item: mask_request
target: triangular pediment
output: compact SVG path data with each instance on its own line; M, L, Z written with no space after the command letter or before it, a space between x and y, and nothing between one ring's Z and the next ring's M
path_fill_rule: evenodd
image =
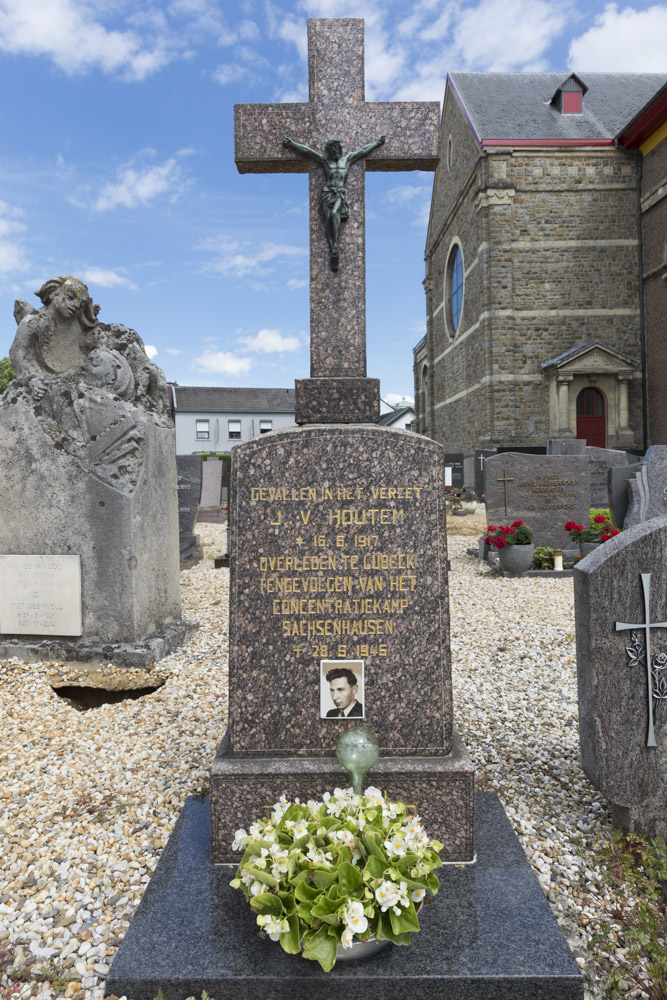
M600 341L597 340L577 345L568 351L543 363L542 367L546 374L578 374L601 373L632 373L640 368L640 362L636 359L630 357Z

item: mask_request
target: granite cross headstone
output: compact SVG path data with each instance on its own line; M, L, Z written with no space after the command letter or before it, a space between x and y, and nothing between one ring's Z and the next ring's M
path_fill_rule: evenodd
M590 506L589 461L586 456L552 456L505 452L487 458L484 463L487 524L497 525L521 519L533 529L535 544L551 546L555 548L572 548L572 543L564 529L565 522L572 520L588 525Z
M310 260L310 380L296 380L296 423L379 421L379 381L366 379L365 292L365 171L435 170L438 160L439 103L435 102L366 102L364 90L364 28L362 19L341 18L308 20L309 103L245 104L235 105L235 158L239 172L309 172ZM351 165L345 186L350 218L340 227L340 269L332 270L320 207L325 179L319 166L283 144L284 137L298 138L319 151L334 137L341 139L344 150L357 150L381 136L387 137L383 146Z
M628 529L593 552L575 568L574 579L581 761L588 778L610 800L614 825L651 835L667 836L667 631L667 517L660 517Z
M485 478L484 467L485 459L496 453L494 450L481 449L476 449L474 456L474 490L479 500L485 492Z
M201 551L199 544L199 536L193 533L198 511L202 486L202 468L203 464L201 456L195 455L176 455L177 469L177 482L179 522L179 548L181 562Z
M318 149L333 135L341 136L345 148L357 148L381 133L387 143L349 170L350 221L341 229L339 270L332 270L317 205L323 180L318 169L311 174L311 378L297 383L297 421L302 425L237 445L232 456L231 507L229 731L211 771L213 859L231 861L230 845L236 828L250 821L255 810L286 791L306 798L346 781L331 753L351 718L362 718L379 740L383 756L372 772L394 796L419 803L421 816L434 828L449 860L472 858L473 768L453 729L448 614L443 450L435 441L372 424L379 412L378 383L366 378L363 206L363 170L377 161L383 169L434 168L437 160L438 105L364 103L362 20L308 21L311 104L236 107L236 154L239 170L304 170L307 162L287 151L281 141L287 133ZM349 720L332 707L329 671L343 671L356 693Z

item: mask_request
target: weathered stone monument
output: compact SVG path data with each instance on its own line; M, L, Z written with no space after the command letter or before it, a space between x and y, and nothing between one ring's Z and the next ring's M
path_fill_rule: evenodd
M181 1000L202 990L234 1000L256 996L310 1000L317 997L378 1000L399 994L408 978L412 993L487 998L491 978L496 997L538 996L546 976L549 1000L581 1000L581 977L496 797L479 798L476 840L472 765L453 728L449 647L443 451L433 440L379 426L378 383L365 377L363 266L363 169L377 157L433 169L437 153L438 105L364 105L362 20L311 20L308 25L311 105L239 106L236 114L238 167L303 169L281 140L286 133L300 136L313 149L325 149L332 135L340 136L338 148L362 149L371 136L385 135L386 142L349 167L348 186L327 175L311 177L311 378L297 382L297 426L236 446L232 461L232 550L230 588L229 728L211 771L210 835L204 806L190 799L112 968L106 990L138 1000L152 1000L160 986L167 1000ZM369 778L389 794L416 805L425 825L444 843L441 894L409 948L396 948L362 962L340 963L329 974L259 938L242 896L230 888L231 843L236 829L262 813L283 794L307 798L351 782L332 753L341 733L362 718L383 748ZM357 680L349 713L329 701L323 679L331 668L347 669ZM341 212L336 256L317 206Z
M667 838L667 517L659 517L628 529L588 556L574 571L580 744L582 761L586 774L610 802L615 826Z
M150 361L137 334L119 324L101 324L84 283L63 275L46 282L37 293L43 305L38 311L19 299L14 312L19 326L10 353L16 376L0 399L0 506L0 655L36 659L67 659L140 665L155 661L184 639L186 627L181 619L174 435L167 387L161 370Z
M491 456L484 460L487 523L495 525L510 523L520 518L533 529L535 544L568 549L573 545L564 529L565 522L572 520L588 525L590 506L589 460L584 456L550 456L508 452Z

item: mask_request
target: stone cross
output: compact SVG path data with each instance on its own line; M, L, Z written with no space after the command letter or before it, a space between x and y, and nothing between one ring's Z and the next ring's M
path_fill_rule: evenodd
M644 604L644 623L632 624L621 622L615 622L615 631L626 630L645 631L644 651L647 673L648 710L648 722L647 747L656 747L654 728L653 694L653 670L650 641L650 628L667 628L667 622L651 623L650 618L650 573L641 573ZM634 658L638 661L641 657L641 653Z
M507 471L504 467L503 473L503 477L497 478L497 482L504 482L504 490L505 512L506 516L508 513L508 505L507 484L512 481L514 481L514 477L507 477Z
M364 378L366 374L365 299L365 237L364 186L365 170L435 170L438 160L439 108L438 102L365 102L364 81L364 22L360 19L310 19L308 25L309 103L245 104L235 105L235 159L239 172L309 172L311 378ZM320 151L328 140L340 137L345 152L358 149L385 134L385 144L351 166L346 185L351 217L341 226L339 271L332 271L319 202L324 179L321 168L282 145L286 135Z

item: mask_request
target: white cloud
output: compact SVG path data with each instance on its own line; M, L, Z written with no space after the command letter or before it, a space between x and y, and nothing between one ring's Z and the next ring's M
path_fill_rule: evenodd
M160 195L168 195L171 201L175 200L189 182L179 160L193 152L189 149L181 151L161 164L138 166L132 163L120 169L116 181L105 185L101 190L93 206L98 211L106 211L121 206L132 208L140 204L144 205ZM143 156L152 155L153 151L145 151Z
M413 224L420 226L428 225L432 192L432 180L428 185L398 184L387 191L387 199L391 204L408 209L414 212Z
M250 72L248 68L238 63L222 63L212 73L213 80L221 85L238 82L243 79L249 76Z
M153 359L159 352L155 346L146 344L144 347L145 352L149 359Z
M123 273L124 269L113 270L96 267L91 267L83 270L82 275L85 282L95 284L105 288L126 287L137 290L137 286Z
M309 283L308 279L299 279L293 278L288 280L286 284L288 288L293 290L302 288L308 286Z
M627 7L619 11L616 3L611 3L596 17L594 26L571 42L569 50L569 67L576 70L630 72L646 72L667 73L667 5L655 5L642 11Z
M208 373L229 375L237 377L248 372L251 368L252 362L250 358L239 357L228 352L218 351L207 349L204 353L195 359L195 369Z
M183 350L179 349L169 348L165 348L165 352L170 355L177 356L181 354Z
M248 350L264 353L269 353L289 351L296 351L300 346L300 342L298 338L292 335L282 335L279 330L263 329L253 336L243 337L239 338L241 343L245 345Z
M0 200L0 274L5 276L23 270L26 265L24 243L21 235L27 228L20 220L20 212L5 202Z
M120 73L129 79L142 80L168 63L183 47L183 43L172 33L151 35L146 38L134 30L108 30L95 16L97 5L83 3L78 0L0 0L0 49L13 55L44 56L51 59L62 71L69 75L86 72L95 66L107 74Z
M275 268L266 266L281 259L306 256L307 250L303 247L267 242L263 242L256 249L251 249L249 244L234 240L226 236L205 240L198 248L210 252L214 255L204 266L205 270L225 276L244 277L250 274L254 276L269 274Z
M566 25L567 2L547 2L543 0L482 0L478 5L464 9L453 30L454 38L453 55L457 68L491 71L505 71L518 69L540 58Z

